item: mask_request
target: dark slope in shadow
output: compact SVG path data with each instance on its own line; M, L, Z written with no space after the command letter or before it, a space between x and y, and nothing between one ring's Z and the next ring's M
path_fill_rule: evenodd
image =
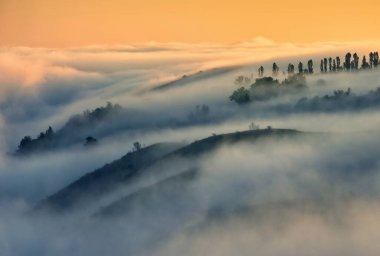
M92 200L96 200L100 196L113 190L127 182L133 177L137 175L139 171L147 167L155 162L163 156L184 145L180 143L162 143L152 145L134 152L129 153L117 160L83 176L71 184L37 204L34 211L43 211L47 210L51 212L56 212L65 211Z
M232 145L240 142L255 143L259 141L268 139L277 140L288 138L294 138L302 136L309 136L313 134L287 129L266 129L264 130L246 131L212 136L195 142L183 147L179 144L157 144L129 154L118 160L82 177L70 185L53 195L42 201L35 207L34 212L40 212L47 211L53 213L62 213L67 212L78 207L85 208L87 204L97 200L101 197L108 193L116 190L121 187L129 186L144 175L162 173L164 173L166 178L174 177L182 172L176 164L179 159L195 163L196 157L212 152L222 145ZM170 166L176 170L171 173L165 173ZM124 196L120 194L116 201ZM158 184L159 180L153 183L153 185ZM140 187L135 192L139 191Z

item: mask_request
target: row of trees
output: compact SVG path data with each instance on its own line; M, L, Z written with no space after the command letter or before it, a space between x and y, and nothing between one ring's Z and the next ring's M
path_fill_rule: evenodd
M350 71L362 69L367 69L376 68L379 64L379 56L378 52L370 52L368 58L369 56L369 62L367 61L367 57L365 56L362 57L361 65L359 67L359 57L357 53L351 54L349 51L345 56L344 62L341 65L341 60L339 56L334 58L330 57L321 59L320 66L320 70L322 73L331 72L346 71ZM298 63L298 73L303 74L313 74L314 70L313 66L314 66L312 58L307 63L307 67L304 68L304 64L301 62ZM272 76L275 77L279 74L280 70L278 65L275 61L272 66ZM287 70L287 74L295 74L295 65L289 63ZM264 67L260 66L258 70L258 75L260 78L264 76Z
M359 59L360 59L357 53L354 53L352 56L350 52L345 55L345 60L343 66L340 65L341 61L339 56L334 59L330 57L321 59L320 65L320 69L322 73L330 72L334 72L343 70L350 71L362 69L367 69L376 68L379 64L379 56L378 52L370 52L369 57L369 63L365 55L362 58L362 59L360 67L359 66Z
M302 62L299 62L298 67L298 73L303 74L303 73L307 74L311 74L314 73L314 67L313 60L309 59L307 63L307 68L304 68L304 66ZM272 76L275 77L279 75L280 69L277 63L275 61L272 66ZM288 66L287 70L288 74L294 74L295 72L295 67L294 65L290 63ZM264 68L265 67L261 66L260 67L258 70L258 75L260 78L264 76Z

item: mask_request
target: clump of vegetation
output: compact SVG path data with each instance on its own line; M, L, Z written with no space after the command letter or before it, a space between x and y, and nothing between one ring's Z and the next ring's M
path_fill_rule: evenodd
M89 136L88 136L85 141L84 146L89 147L91 147L97 145L98 143L97 139L93 138L95 137Z
M256 79L255 83L251 85L249 89L242 87L234 91L229 98L232 101L234 101L239 104L245 104L254 101L262 101L277 97L281 95L291 93L295 93L301 90L306 88L306 77L302 74L290 74L286 79L281 82L278 80L271 77L265 77Z
M82 115L78 114L71 117L62 129L76 129L84 127L88 127L93 125L104 120L117 115L121 113L123 109L119 104L113 104L109 102L106 103L108 104L104 107L99 107L91 111L88 110L84 111Z
M241 87L233 92L231 96L228 98L232 101L234 101L239 104L245 104L250 102L251 101L250 96L250 91L245 88L246 87Z
M132 153L133 152L135 152L141 150L142 146L140 142L137 141L133 143Z

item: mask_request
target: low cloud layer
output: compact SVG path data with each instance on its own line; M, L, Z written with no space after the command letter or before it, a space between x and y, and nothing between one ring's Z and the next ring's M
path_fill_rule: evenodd
M380 123L379 110L375 104L359 110L351 105L343 111L282 111L280 106L293 106L303 97L310 99L350 88L359 97L380 87L379 70L374 70L355 73L317 74L306 77L308 89L299 93L241 107L227 99L236 88L234 81L237 75L257 77L256 70L263 63L268 73L274 60L284 71L288 63L326 56L342 55L349 50L364 54L378 46L378 42L322 43L300 45L273 42L262 37L251 41L227 45L192 45L176 43L164 44L156 43L128 46L95 46L73 49L0 48L0 252L4 255L119 255L250 255L254 253L267 256L303 254L310 255L377 255L380 251L374 238L379 236L379 176L380 164L376 153L380 150L378 127ZM173 189L171 200L164 194L157 193L157 197L144 207L130 210L130 219L109 218L103 219L80 215L30 217L28 213L35 203L60 190L83 175L125 155L136 140L145 145L160 142L192 142L212 135L247 130L251 121L262 127L287 128L317 132L323 139L273 140L256 144L243 143L232 146L223 146L214 151L193 159L177 159L164 167L174 172L198 169L196 178L182 187ZM113 121L93 132L98 136L100 146L88 149L83 147L83 140L67 148L23 158L16 158L5 153L15 151L21 138L26 135L35 137L50 126L57 130L63 126L70 116L105 105L107 101L122 105L129 113L120 120ZM164 179L147 175L142 189ZM128 189L114 194L106 203L117 201L128 193ZM151 89L185 76L185 81L174 83L159 90ZM91 201L95 213L107 204ZM151 173L161 173L162 167L152 167ZM207 111L200 110L203 104L207 106Z

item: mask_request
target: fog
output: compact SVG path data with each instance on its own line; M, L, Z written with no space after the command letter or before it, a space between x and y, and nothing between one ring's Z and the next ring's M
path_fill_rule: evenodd
M307 90L240 107L228 98L238 87L233 81L239 75L257 78L257 68L264 64L267 76L274 60L284 72L288 63L314 59L314 70L318 70L321 56L342 56L348 50L364 54L376 44L372 42L354 42L343 44L334 42L298 45L273 42L262 37L248 42L240 42L230 46L206 44L199 45L150 43L145 45L95 46L73 49L0 48L0 255L24 255L253 255L379 255L380 249L375 239L380 236L379 174L380 166L377 154L380 149L380 112L377 100L369 101L364 96L380 87L379 69L348 73L306 75ZM34 214L35 205L81 177L133 151L133 142L140 141L143 147L162 142L181 142L186 145L211 136L248 130L252 121L264 129L295 129L307 133L298 137L272 138L218 145L216 149L191 155L169 155L143 168L136 178L96 198L63 215L48 213ZM57 132L72 115L104 106L108 102L120 104L127 113L117 120L84 131L98 139L98 146L90 148L83 147L84 140L58 149L22 157L12 155L25 135L35 137L50 126ZM311 99L333 94L335 90L348 90L352 90L352 99L324 108L296 108L296 103L303 98ZM124 200L131 203L121 215L104 214ZM210 110L203 116L199 114L196 106L206 104ZM366 101L365 106L356 103Z
M153 202L145 201L121 217L99 218L86 218L75 216L56 217L46 216L33 218L24 214L19 217L17 210L26 206L15 200L1 216L1 246L6 255L102 255L109 253L116 255L132 254L141 255L177 255L181 253L188 255L230 255L235 251L247 255L253 251L268 255L290 255L301 251L304 255L313 255L317 252L329 255L358 254L375 255L378 251L375 241L378 234L379 192L379 161L376 153L379 149L379 134L356 136L334 136L325 138L270 140L255 144L243 143L233 146L224 146L197 159L196 164L203 171L192 181L186 182L178 187L171 187L173 195L169 199L158 192ZM189 163L176 161L173 170L182 171Z

